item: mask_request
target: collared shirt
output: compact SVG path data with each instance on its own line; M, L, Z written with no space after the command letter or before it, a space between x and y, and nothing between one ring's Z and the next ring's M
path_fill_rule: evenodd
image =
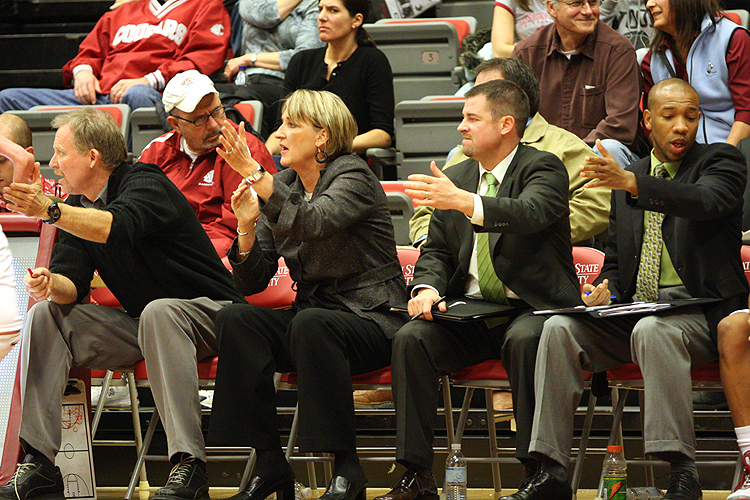
M96 198L92 201L88 199L85 195L81 195L81 200L80 198L81 205L85 208L93 208L98 210L102 210L107 206L108 183L104 185L104 186Z
M473 233L473 248L470 260L468 274L466 280L466 291L465 295L470 298L483 299L479 286L478 275L477 250L477 232ZM497 180L499 186L502 182L513 159L517 151L518 147L516 146L511 153L506 156L500 163L490 171L480 164L478 165L480 182L477 189L478 193L486 193L488 186L484 173L489 172L493 174ZM473 225L484 225L484 213L482 199L479 194L474 193L474 213L470 219ZM518 298L518 296L512 292L505 286L506 297L513 298Z
M482 198L478 193L485 193L488 187L488 183L483 173L489 172L493 174L498 182L498 189L503 180L512 161L518 149L518 145L500 162L493 169L489 170L480 163L478 163L479 175L479 183L477 189L477 193L472 193L474 200L474 211L471 218L467 217L473 225L484 225L484 214ZM483 299L483 296L480 290L478 278L477 247L477 233L474 231L473 236L472 251L465 286L465 295L470 298ZM415 297L420 289L425 288L430 288L439 294L435 288L429 285L416 285L411 292L411 297ZM507 298L511 298L518 299L518 295L514 293L505 286L505 293Z
M516 44L512 57L522 60L532 67L541 84L541 96L539 111L549 123L570 131L592 146L597 138L602 139L608 138L617 140L628 146L636 142L639 117L639 102L641 91L641 78L633 46L626 38L600 21L594 33L586 38L578 53L569 57L563 54L560 38L554 23L541 29L534 34Z
M662 249L660 267L659 288L665 287L682 286L683 284L673 264L668 252L666 245L662 245ZM651 169L650 174L654 177L656 166L663 165L667 171L670 180L673 179L680 167L682 160L674 162L666 162L664 163L657 159L652 150L650 157L651 159ZM644 211L644 229L650 211Z

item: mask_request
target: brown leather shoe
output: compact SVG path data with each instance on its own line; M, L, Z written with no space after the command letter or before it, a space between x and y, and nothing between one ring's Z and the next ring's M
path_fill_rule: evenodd
M355 390L353 393L353 400L355 408L393 408L393 398L391 390Z
M436 499L438 498L435 478L431 470L419 471L408 469L402 476L392 487L391 491L384 495L376 497L374 500L399 500Z

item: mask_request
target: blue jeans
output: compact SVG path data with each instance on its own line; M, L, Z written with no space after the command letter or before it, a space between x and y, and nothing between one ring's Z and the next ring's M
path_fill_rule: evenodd
M629 148L617 140L611 139L603 139L601 142L603 147L609 152L622 168L625 168L634 162L640 159L636 154L632 152ZM603 156L595 145L593 147L594 152L599 156Z
M0 90L0 112L5 112L9 110L27 110L36 105L54 105L67 106L84 104L75 97L74 89L15 88ZM156 101L161 98L161 93L147 85L134 85L127 90L122 99L122 104L128 104L132 110L142 107L153 107ZM98 95L96 104L112 104L109 95Z

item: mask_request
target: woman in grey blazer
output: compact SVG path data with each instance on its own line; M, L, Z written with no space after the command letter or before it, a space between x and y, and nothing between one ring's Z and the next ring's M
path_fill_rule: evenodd
M395 246L394 235L386 198L378 179L363 160L350 152L358 127L342 99L327 91L298 90L289 96L282 109L283 122L276 134L281 146L281 164L290 168L273 176L265 174L244 147L244 128L238 134L224 126L221 154L245 179L232 198L232 206L238 219L238 235L228 255L233 266L235 283L245 296L264 290L277 269L279 256L284 257L298 294L292 310L272 310L257 306L241 304L223 309L216 319L220 350L209 437L215 443L255 447L259 457L248 488L232 499L261 500L273 492L281 492L286 500L294 499L294 475L281 450L276 411L273 372L298 372L299 445L302 452L327 452L335 454L334 475L322 500L365 499L366 478L356 455L351 375L369 372L390 365L391 338L406 319L390 310L391 304L407 302L406 288Z

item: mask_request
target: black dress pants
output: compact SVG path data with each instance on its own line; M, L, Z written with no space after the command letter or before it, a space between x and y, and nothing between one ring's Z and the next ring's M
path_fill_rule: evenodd
M361 318L350 312L313 308L300 311L276 310L245 304L233 304L221 310L216 318L217 335L219 342L219 359L208 441L228 445L251 446L263 451L280 447L273 380L274 372L297 371L300 426L298 446L302 452L331 452L356 450L356 436L351 376L368 372L390 365L391 342L375 322Z
M516 456L521 459L529 458L528 448L534 412L534 371L537 350L545 316L533 316L528 309L509 324L488 329L483 322L461 323L457 322L416 320L409 322L399 330L393 340L392 370L394 398L397 422L397 460L430 469L433 464L434 425L439 397L439 379L442 374L456 371L489 359L501 359L509 376L517 425Z

